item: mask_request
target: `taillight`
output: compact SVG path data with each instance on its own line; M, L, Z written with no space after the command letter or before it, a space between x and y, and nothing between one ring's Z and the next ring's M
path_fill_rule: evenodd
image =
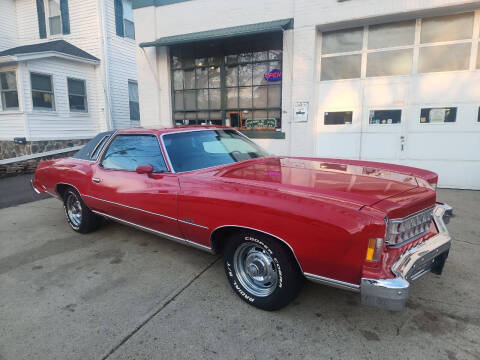
M390 246L399 245L413 239L421 236L428 232L432 218L433 207L419 212L402 219L391 219L387 221L386 243Z
M383 239L381 238L370 238L368 242L368 246L366 256L366 261L375 262L376 262L380 261L382 252L383 244Z

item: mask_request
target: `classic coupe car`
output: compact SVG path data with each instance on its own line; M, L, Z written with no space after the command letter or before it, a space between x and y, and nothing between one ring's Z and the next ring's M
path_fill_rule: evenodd
M412 282L428 272L441 273L450 248L451 240L443 219L452 208L436 202L437 175L429 171L396 165L363 161L299 157L271 156L237 130L223 127L179 127L158 130L139 128L100 133L72 157L40 162L32 184L37 193L46 192L63 201L67 221L73 230L82 233L93 231L107 218L210 252L223 254L226 276L234 291L246 302L264 310L276 310L286 305L296 297L305 278L317 282L361 293L362 303L392 310L404 309Z

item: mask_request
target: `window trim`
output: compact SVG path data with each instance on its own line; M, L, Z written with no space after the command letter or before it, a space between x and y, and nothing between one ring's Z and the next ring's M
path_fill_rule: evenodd
M87 83L85 79L75 78L66 76L67 86L67 95L69 106L69 110L70 112L79 113L88 113L88 98ZM70 90L68 84L69 79L70 80L77 81L82 81L84 85L85 93L84 95L72 94L72 96L81 96L84 98L85 110L72 110L70 102Z
M35 111L42 111L55 112L56 110L56 105L55 90L54 83L53 74L49 73L45 73L34 71L30 71L30 90L32 102L32 110ZM32 84L32 80L31 75L33 74L42 76L46 76L50 77L51 87L52 91L50 92L39 90L34 90ZM33 93L34 91L38 92L47 93L51 93L52 97L52 108L35 107L33 103Z
M111 135L110 139L108 139L101 152L95 161L97 162L99 167L104 170L111 171L121 171L134 173L137 170L115 169L106 168L102 166L102 162L109 148L116 138L120 136L150 136L156 138L159 146L160 153L164 162L166 170L162 172L157 172L153 171L153 174L159 174L172 173L171 169L168 164L166 160L163 148L163 142L159 139L158 135L149 133L119 133L115 132L117 133Z
M51 34L50 21L50 17L51 19L50 13L49 0L44 0L45 14L46 19L45 24L46 22L47 37L49 38L62 36L63 34L63 23L60 0L59 2L60 14L60 16L59 14L60 20L60 32L55 34Z
M128 0L121 0L122 4L122 19L123 33L123 37L128 39L135 40L135 25L133 17L131 20L126 18L125 16L124 5ZM130 22L133 26L133 37L127 35L126 31L125 22L126 21ZM130 1L132 10L132 15L133 13L133 1Z
M127 88L128 92L129 108L129 116L130 122L140 122L141 117L140 116L139 96L138 89L138 81L134 80L128 79L128 83ZM135 102L130 100L130 83L135 84L137 87L137 93L138 101L136 102L138 105L139 112L139 116L138 120L134 119L132 119L130 115L131 113L131 107L130 103Z
M477 34L475 24L480 21L480 10L466 11L459 13L473 13L474 21L472 36L468 39L454 40L426 43L422 43L420 38L421 32L422 20L428 18L432 18L432 16L421 17L413 19L407 20L392 21L380 24L373 24L362 26L364 36L361 50L341 52L322 54L322 48L323 34L330 31L326 29L322 31L317 31L318 41L318 59L316 81L321 82L358 80L404 76L419 75L448 72L469 71L477 69L478 56L475 52L478 47L479 39L479 34ZM470 55L468 59L468 65L466 69L440 71L418 72L420 48L448 45L462 44L463 43L471 44L470 51ZM413 49L412 68L411 72L407 74L397 75L391 75L367 76L367 56L372 53L387 52L398 50L406 50ZM383 48L372 49L368 49L368 43L369 27L378 25L399 23L409 21L414 22L415 31L414 42L409 45L395 46ZM361 60L360 77L323 80L321 79L322 59L332 57L345 56L348 55L361 55ZM341 30L346 30L358 28L358 26L352 26ZM456 15L458 13L452 13L445 16Z
M15 90L3 90L0 83L0 112L20 111L20 103L18 81L18 73L17 69L10 69L12 70L8 70L0 71L0 74L5 73L14 73L15 75L15 86L16 86ZM17 94L17 98L18 106L16 107L6 107L6 105L4 99L4 95L2 95L6 92L16 92Z

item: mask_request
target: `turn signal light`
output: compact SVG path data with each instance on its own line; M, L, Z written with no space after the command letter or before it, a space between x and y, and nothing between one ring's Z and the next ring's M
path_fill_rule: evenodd
M383 239L381 238L370 238L368 242L368 246L366 255L366 259L367 261L376 262L380 260L382 251Z

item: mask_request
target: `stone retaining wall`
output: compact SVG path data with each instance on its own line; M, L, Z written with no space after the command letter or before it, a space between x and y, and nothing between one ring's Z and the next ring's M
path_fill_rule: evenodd
M0 160L39 153L82 145L88 142L91 139L76 139L74 140L59 140L37 141L29 141L25 144L18 144L11 141L0 141ZM64 153L28 160L4 165L0 165L0 178L19 175L27 173L33 173L40 161L72 156L77 151L72 151L70 152Z
M41 161L60 158L72 156L76 151L72 151L70 152L48 156L29 160L8 164L4 165L0 165L0 178L2 178L35 172L39 162Z
M26 144L21 144L15 143L11 141L0 140L0 160L39 153L54 150L76 146L83 145L91 139L75 139L73 140L58 140L36 141L27 141Z

